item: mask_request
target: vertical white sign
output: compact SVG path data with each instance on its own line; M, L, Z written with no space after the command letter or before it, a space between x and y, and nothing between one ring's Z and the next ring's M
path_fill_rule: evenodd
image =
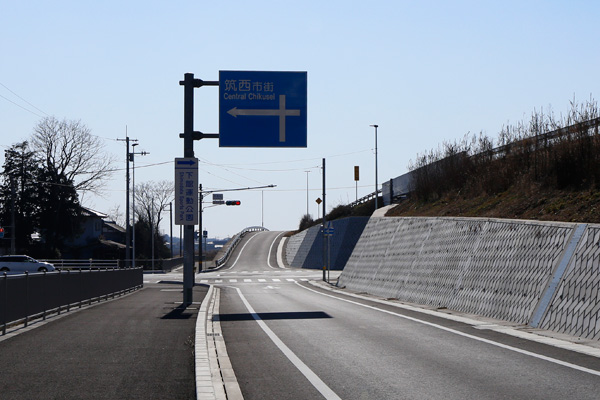
M197 158L175 158L175 225L198 225L198 162Z

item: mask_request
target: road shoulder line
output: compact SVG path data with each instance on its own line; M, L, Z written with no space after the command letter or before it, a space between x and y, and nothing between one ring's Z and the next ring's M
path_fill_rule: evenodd
M600 348L593 347L588 345L575 343L565 340L524 331L511 326L501 324L502 320L495 323L489 319L484 321L457 315L444 313L438 311L406 304L397 303L373 297L369 297L358 294L345 291L339 288L334 288L329 284L318 281L307 281L310 285L327 290L333 293L339 293L347 296L378 303L420 313L450 320L470 325L477 329L483 329L490 330L523 339L563 349L568 350L595 357L600 358Z

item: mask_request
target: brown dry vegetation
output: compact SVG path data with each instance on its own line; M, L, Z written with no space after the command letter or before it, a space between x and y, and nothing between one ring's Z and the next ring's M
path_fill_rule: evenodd
M466 137L461 142L445 143L439 149L420 155L410 167L414 177L411 198L406 200L387 213L393 216L455 216L524 219L600 223L600 158L599 111L595 101L591 100L583 105L571 103L571 108L566 117L555 118L553 114L545 115L540 112L534 112L529 122L503 128L498 137L499 147L493 147L493 140L481 134L472 138Z
M442 216L467 217L506 218L551 221L600 223L600 190L584 190L580 191L543 189L540 185L529 185L521 183L512 186L506 191L493 195L482 195L471 197L466 197L453 193L448 193L438 200L424 203L414 199L407 199L388 212L386 216Z

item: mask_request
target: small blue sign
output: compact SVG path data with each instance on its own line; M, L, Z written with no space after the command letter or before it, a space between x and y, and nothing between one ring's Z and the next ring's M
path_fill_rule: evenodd
M307 147L307 72L232 71L220 71L219 78L219 147Z

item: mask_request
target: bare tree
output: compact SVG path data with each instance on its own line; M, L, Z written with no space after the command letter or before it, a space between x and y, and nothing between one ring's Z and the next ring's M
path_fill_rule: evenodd
M124 214L121 210L119 205L114 205L114 207L109 210L108 214L111 219L118 225L124 227L126 226L126 222L125 220L126 218Z
M103 152L104 144L100 138L91 134L91 130L79 120L65 120L60 121L53 117L48 117L41 120L34 129L31 141L31 146L38 154L45 164L46 169L53 172L57 176L63 176L74 185L75 189L79 191L90 191L94 193L99 193L105 181L111 176L114 157Z
M166 210L174 195L174 187L171 181L164 180L157 182L150 181L136 185L135 192L136 207L135 212L138 219L149 223L152 227L154 232L157 233L162 219L162 213Z

